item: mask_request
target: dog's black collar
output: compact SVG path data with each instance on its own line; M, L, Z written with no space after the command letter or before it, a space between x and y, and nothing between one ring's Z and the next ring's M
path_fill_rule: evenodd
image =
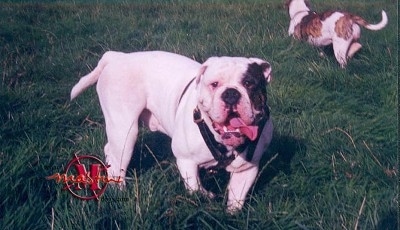
M224 145L216 141L213 134L205 122L201 115L201 111L196 107L193 112L193 121L197 124L201 134L207 146L211 152L214 158L218 163L217 165L212 168L219 169L224 168L229 165L235 158L234 153L227 157L227 153L230 151ZM266 105L266 113L264 117L259 121L259 131L257 137L254 141L246 140L246 142L235 149L237 152L242 153L247 149L246 160L249 162L251 162L257 145L262 132L264 127L266 123L269 118L269 109Z
M235 157L233 154L228 157L227 154L230 151L224 145L216 141L213 134L205 122L201 115L201 111L196 107L193 112L193 119L196 124L197 124L201 134L207 146L211 152L214 158L218 163L215 167L216 168L224 168L228 165L233 161Z
M182 92L182 93L179 99L178 103L180 103L184 95L193 81L196 79L194 77L193 79L189 81L189 82L186 86Z
M215 169L225 168L227 166L233 161L235 157L233 154L228 157L227 154L229 152L227 148L222 144L216 141L213 134L204 121L201 115L201 113L197 106L193 112L193 118L194 122L198 125L200 132L207 146L211 152L214 158L218 163L217 166L213 167ZM178 102L180 104L181 101L191 84L195 79L194 77L192 80L190 80L182 92Z

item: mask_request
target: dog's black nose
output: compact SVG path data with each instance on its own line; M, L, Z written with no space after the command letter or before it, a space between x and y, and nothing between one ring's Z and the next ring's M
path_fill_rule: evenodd
M231 106L236 105L241 97L241 95L239 91L233 88L228 88L222 93L221 97L224 102L229 106Z

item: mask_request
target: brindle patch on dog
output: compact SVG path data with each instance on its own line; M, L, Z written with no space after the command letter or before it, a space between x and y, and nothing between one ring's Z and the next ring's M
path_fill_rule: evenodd
M338 37L344 38L346 40L350 39L352 36L353 31L352 27L353 23L351 16L351 15L345 13L344 16L343 16L336 21L335 26L335 31Z
M364 26L362 27L366 27L369 23L366 20L361 17L356 15L350 14L350 18L359 25Z
M295 26L294 33L294 37L297 39L306 40L310 37L314 37L314 38L322 36L322 21L323 21L334 13L334 11L327 11L321 14L318 14L314 12L309 12L309 14L302 18L301 22L297 25Z

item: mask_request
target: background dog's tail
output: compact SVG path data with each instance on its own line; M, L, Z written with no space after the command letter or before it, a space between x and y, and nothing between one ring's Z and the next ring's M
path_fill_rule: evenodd
M77 84L73 87L71 91L70 98L72 100L75 98L86 89L92 85L96 83L101 73L106 65L108 61L107 55L107 51L100 60L98 64L94 70L88 74L82 77Z
M383 9L382 11L382 20L377 24L369 24L367 21L362 18L358 16L353 16L352 19L358 24L366 28L366 29L373 30L379 30L383 28L387 25L388 21L388 19L385 11Z

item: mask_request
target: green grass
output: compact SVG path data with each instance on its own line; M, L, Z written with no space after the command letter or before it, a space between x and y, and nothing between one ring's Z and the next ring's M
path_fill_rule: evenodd
M397 10L393 1L361 1L353 2L334 0L312 1L313 9L320 11L333 8L348 9L372 22L379 22L381 8L388 12L389 24L383 31L374 32L363 29L361 38L362 50L350 61L347 70L340 69L331 52L327 51L325 59L320 57L317 49L287 37L288 17L281 0L265 1L258 0L246 1L229 0L201 1L146 1L137 2L121 1L45 1L3 1L0 5L0 192L0 229L267 229L397 229L398 217L398 65ZM169 138L142 129L130 169L131 178L125 191L108 188L102 202L82 202L63 190L62 185L44 178L62 170L74 154L94 154L103 159L103 146L105 142L104 122L94 88L90 89L73 102L69 102L69 92L78 79L93 69L101 55L108 49L129 52L147 50L164 50L183 54L201 62L212 56L252 56L266 59L272 63L274 79L268 90L269 104L271 108L275 127L273 142L262 161L260 173L243 210L235 215L225 213L225 189L227 175L223 172L213 175L203 174L204 184L219 195L216 200L210 200L197 194L190 195L185 191L169 147Z

